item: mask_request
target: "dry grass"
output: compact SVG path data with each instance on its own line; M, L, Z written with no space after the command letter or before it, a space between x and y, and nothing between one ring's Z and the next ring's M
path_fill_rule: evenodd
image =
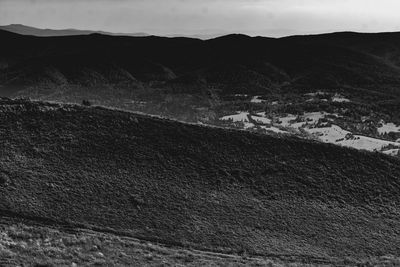
M277 258L273 259L234 255L221 254L184 249L176 247L167 247L160 244L142 241L132 238L124 237L81 229L76 229L72 232L52 227L40 225L31 225L19 222L6 220L3 218L0 224L1 233L0 238L0 266L12 266L16 265L33 266L119 266L123 265L136 266L269 266L273 267L294 266L308 266L308 264L292 262L285 262Z

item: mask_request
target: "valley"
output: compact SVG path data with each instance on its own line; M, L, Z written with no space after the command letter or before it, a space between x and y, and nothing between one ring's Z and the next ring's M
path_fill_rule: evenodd
M243 35L229 35L207 40L184 38L109 36L96 33L82 36L41 37L20 35L5 31L0 31L7 53L0 54L0 94L8 97L81 104L85 99L91 104L154 115L186 122L241 129L276 135L287 134L353 148L380 152L397 157L399 153L400 125L400 75L395 44L400 43L400 35L396 33L375 34L339 33L311 36L298 36L282 38L251 37ZM156 47L165 47L167 54L157 50Z

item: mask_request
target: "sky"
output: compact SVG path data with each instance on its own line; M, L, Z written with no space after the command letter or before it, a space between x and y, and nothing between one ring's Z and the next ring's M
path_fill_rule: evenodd
M107 31L121 33L143 32L162 35L174 34L195 35L221 33L242 33L252 35L274 36L275 37L288 35L343 31L377 32L384 31L400 31L400 0L0 0L0 25L15 24L23 24L36 27L58 29L70 28Z

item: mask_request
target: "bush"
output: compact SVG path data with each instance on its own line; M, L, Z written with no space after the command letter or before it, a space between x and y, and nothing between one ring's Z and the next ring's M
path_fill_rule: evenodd
M88 100L83 100L82 103L82 105L87 106L91 106L91 102Z

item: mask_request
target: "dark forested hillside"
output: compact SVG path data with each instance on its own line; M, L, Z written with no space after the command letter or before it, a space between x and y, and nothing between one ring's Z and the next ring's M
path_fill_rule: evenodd
M190 247L205 250L263 256L283 256L313 263L323 262L330 263L358 263L367 258L399 254L400 160L377 153L363 152L295 138L278 138L246 132L192 125L97 107L88 107L3 99L0 104L0 211L3 216L29 219L43 223L60 224L86 228L182 247Z
M315 44L315 43L334 46L341 46L373 55L381 58L389 63L399 66L400 62L400 54L399 50L400 40L400 33L396 32L380 33L367 33L345 32L316 35L294 36L283 38L284 39L305 44Z
M297 37L278 39L259 37L252 38L244 35L230 35L204 41L186 38L138 37L125 37L94 34L82 36L43 37L23 36L1 31L2 49L0 53L1 73L0 77L1 93L11 95L29 89L35 88L39 97L71 90L78 86L80 91L85 92L91 86L106 86L111 90L120 83L132 85L131 91L139 85L149 88L159 87L165 90L174 90L172 84L179 84L189 89L196 88L197 94L210 89L224 93L264 93L277 90L285 86L315 88L336 88L346 86L399 95L399 78L398 55L394 41L398 39L398 33L379 35L336 34L313 37ZM203 90L199 90L198 81L203 83Z

